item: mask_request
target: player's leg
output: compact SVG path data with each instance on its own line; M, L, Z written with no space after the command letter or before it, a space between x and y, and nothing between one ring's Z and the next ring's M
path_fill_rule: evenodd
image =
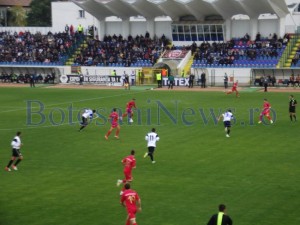
M229 125L227 128L227 134L229 135L231 131L231 127Z
M11 171L11 169L10 168L16 158L14 155L14 149L13 151L13 157L12 155L11 159L5 168L6 171Z
M145 158L148 156L150 156L150 149L153 147L148 147L148 153L147 151L144 155L144 159Z
M154 153L155 147L149 147L149 151L148 154L153 164L154 162L155 164L154 157Z
M19 156L17 160L12 166L12 167L14 170L18 170L17 166L23 159L23 157L21 153L19 151Z
M131 225L137 225L136 220L136 215L135 217L136 210L131 210L133 211L129 212L128 217L129 220Z
M126 225L130 225L130 221L129 214L126 219Z
M120 126L118 124L116 127L115 139L116 137L118 139L119 138Z
M126 110L122 115L122 117L120 117L121 120L123 120L121 119L127 116L127 108Z
M129 221L131 221L131 225L138 225L135 218L134 218Z
M111 127L108 131L105 136L105 139L109 139L108 138L111 133L113 129L112 125Z
M293 113L290 111L289 113L290 121L294 120L293 119Z
M132 182L133 178L132 175L131 170L129 170L125 172L124 171L125 179L123 179L123 183L126 184L124 183Z
M132 123L133 123L133 112L131 109L129 113L128 111L129 122Z
M270 114L269 110L268 113L267 111L265 115L271 124L273 123L272 119L270 115Z
M261 123L264 115L264 111L262 111L259 117L259 122L257 123Z
M82 118L81 126L79 130L80 131L86 127L87 125L87 118L83 117Z
M295 121L297 121L296 117L296 113L294 112L293 111L293 116Z

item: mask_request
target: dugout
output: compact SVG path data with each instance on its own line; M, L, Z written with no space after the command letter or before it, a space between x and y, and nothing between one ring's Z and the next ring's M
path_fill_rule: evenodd
M269 85L278 87L283 86L290 86L296 84L298 85L300 81L300 69L292 68L286 68L284 69L253 69L252 72L251 77L250 86L263 86L262 81L262 77L267 77L269 80ZM275 78L275 82L271 80L273 79L271 78ZM293 77L293 81L292 80L292 75ZM293 82L295 83L290 83Z

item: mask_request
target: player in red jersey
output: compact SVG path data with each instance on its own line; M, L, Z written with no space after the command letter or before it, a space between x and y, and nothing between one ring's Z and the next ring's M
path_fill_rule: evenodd
M271 105L270 104L267 100L268 99L264 99L263 108L261 113L259 117L259 122L257 123L262 123L263 116L266 116L272 125L273 122L271 117L270 114Z
M232 94L234 91L236 93L236 97L239 97L239 92L237 90L238 84L238 80L236 80L236 81L233 85L232 90L227 92L226 94Z
M137 192L131 189L130 188L130 184L128 183L125 184L125 189L121 197L121 203L127 210L127 214L126 225L137 225L136 218L136 213L139 211L141 211L141 200Z
M124 170L123 170L125 178L123 180L119 179L117 182L117 186L118 186L123 183L125 183L124 184L132 181L133 180L132 173L132 169L135 169L136 167L136 160L134 154L135 156L135 150L131 150L131 154L128 156L127 156L121 161L124 167Z
M112 130L116 128L115 138L119 139L120 126L119 126L118 122L119 116L117 112L116 113L116 108L114 108L112 113L109 116L110 121L111 119L111 126L109 130L105 136L105 138L107 141L110 134L111 134Z
M133 99L126 104L126 110L125 112L120 119L121 120L128 115L129 119L129 122L132 123L133 121L132 116L133 118L133 113L132 109L133 107L136 108L135 99L134 97Z

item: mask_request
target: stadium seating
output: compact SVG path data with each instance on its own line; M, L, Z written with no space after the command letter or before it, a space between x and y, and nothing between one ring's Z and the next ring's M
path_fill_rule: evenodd
M286 43L282 43L282 40L273 40L263 39L259 41L247 41L247 42L242 39L233 39L226 43L203 43L199 46L193 45L192 50L194 54L194 60L191 68L200 68L211 67L216 68L223 67L246 68L275 68L286 46Z

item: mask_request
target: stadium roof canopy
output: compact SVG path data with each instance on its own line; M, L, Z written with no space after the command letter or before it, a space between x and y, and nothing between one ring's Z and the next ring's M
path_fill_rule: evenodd
M243 14L247 15L251 18L257 18L262 14L274 14L280 17L286 16L289 12L288 8L284 0L70 0L100 20L104 20L106 17L115 16L124 19L128 19L131 17L141 16L150 20L162 16L169 16L174 21L179 21L181 17L192 16L197 20L204 20L208 17L213 16L219 17L223 19L228 19L237 14Z

